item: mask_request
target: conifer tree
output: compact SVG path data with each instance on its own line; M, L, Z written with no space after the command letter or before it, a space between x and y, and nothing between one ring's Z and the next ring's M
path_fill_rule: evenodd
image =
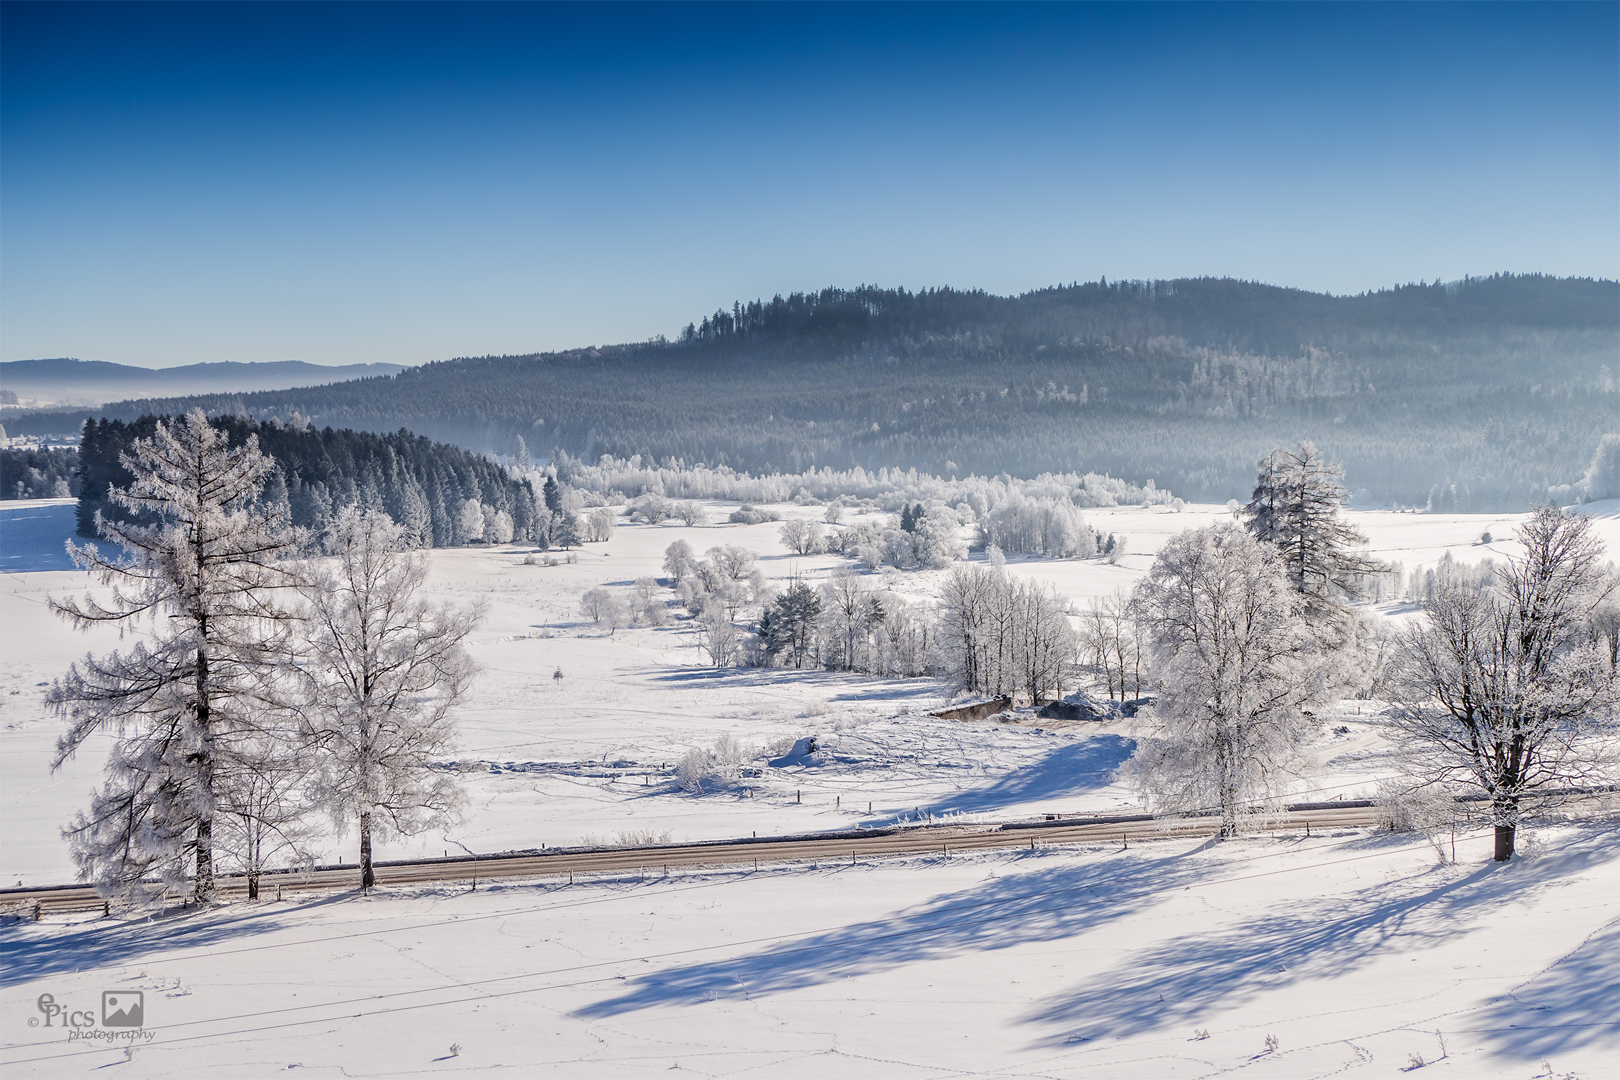
M1258 463L1257 483L1250 501L1241 512L1248 530L1256 539L1276 545L1292 587L1305 598L1307 614L1319 623L1339 623L1341 599L1358 595L1357 576L1375 571L1378 565L1351 549L1367 542L1365 536L1338 516L1346 491L1341 482L1343 468L1327 461L1320 450L1306 441L1293 450L1277 449Z
M118 731L105 782L67 831L81 872L105 890L134 892L142 878L155 873L175 882L183 879L188 856L194 867L194 896L207 901L215 891L215 822L228 787L253 775L264 747L277 741L271 676L293 618L278 601L296 578L284 558L296 539L277 515L280 508L257 499L273 464L249 437L237 448L197 410L170 423L160 422L121 459L135 480L126 488L110 488L108 497L132 516L116 522L96 514L99 535L123 549L123 558L104 554L93 544L68 546L76 562L91 571L108 590L75 600L52 601L53 609L81 630L107 623L146 629L131 649L76 662L48 693L47 701L71 726L58 742L53 764L58 767L96 730Z

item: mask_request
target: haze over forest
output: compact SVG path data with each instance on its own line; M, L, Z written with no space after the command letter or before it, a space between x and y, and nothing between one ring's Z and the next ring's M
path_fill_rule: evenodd
M1520 509L1579 479L1602 435L1615 430L1620 379L1620 284L1610 280L1500 275L1337 296L1227 279L1077 283L1009 297L946 288L913 292L866 286L739 303L692 322L677 338L529 355L458 358L373 378L295 389L118 402L97 412L119 420L192 407L375 431L406 429L475 450L509 454L518 435L536 456L558 448L577 456L654 457L754 471L898 467L949 475L1092 470L1167 487L1192 500L1246 496L1257 458L1275 445L1311 438L1346 466L1348 486L1365 501L1461 510ZM72 432L87 414L57 412L12 418L13 433Z

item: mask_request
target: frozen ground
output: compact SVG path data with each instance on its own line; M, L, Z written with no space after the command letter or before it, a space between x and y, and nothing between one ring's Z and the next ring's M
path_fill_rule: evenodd
M8 1077L86 1075L111 1066L119 1077L483 1075L781 1077L1304 1077L1397 1075L1523 1078L1612 1076L1620 1045L1614 1004L1620 991L1620 837L1610 824L1544 830L1531 857L1496 867L1483 834L1458 839L1458 864L1440 867L1426 841L1359 834L1048 851L581 883L397 890L293 903L241 904L149 922L106 920L15 922L3 931L0 1070ZM143 993L144 1029L127 1060L123 1043L71 1039L61 1026L37 1027L41 994L72 1010L98 1011L103 993Z
M1495 867L1484 836L1463 835L1451 867L1422 839L1348 831L1332 836L1056 850L585 882L407 889L186 913L151 922L49 920L0 928L0 1070L4 1075L253 1076L289 1072L358 1077L446 1074L849 1076L1385 1076L1409 1069L1463 1077L1606 1076L1620 1051L1620 835L1609 821L1541 830L1530 857ZM773 578L824 573L837 559L788 557L773 526L629 526L573 564L524 566L522 549L435 551L433 590L452 602L488 601L489 616L471 649L486 668L461 723L470 811L455 830L383 851L498 850L667 831L676 839L788 832L951 813L998 817L1113 807L1130 801L1109 775L1131 748L1126 728L1035 728L941 722L923 714L946 700L943 686L815 673L718 672L703 665L682 625L603 635L576 615L581 591L654 574L670 541L750 546ZM0 881L70 881L73 871L56 829L85 801L106 751L103 739L53 776L46 766L59 725L42 711L41 690L75 656L118 646L116 634L77 635L48 614L43 598L86 585L57 552L72 526L71 502L0 505ZM1132 554L1118 567L1095 561L1012 560L1011 572L1046 577L1077 600L1132 583L1167 536L1222 516L1222 509L1091 511L1096 526L1129 536ZM1474 546L1479 532L1511 533L1511 516L1353 514L1380 556L1415 564L1507 554L1508 545ZM677 790L662 767L727 732L754 746L815 734L827 748L818 765L762 770L732 790L696 796ZM1355 795L1383 773L1382 741L1351 703L1338 719L1350 733L1324 736L1313 792ZM128 990L144 993L145 1024L135 1049L38 1028L40 995L83 1013ZM1611 551L1620 552L1620 504L1592 506ZM886 574L895 590L926 597L939 575ZM352 858L349 839L327 853Z
M594 585L628 589L637 577L659 575L664 548L683 538L697 551L735 543L761 553L760 565L772 579L823 575L843 560L790 555L779 541L779 524L721 525L732 506L715 504L708 527L621 525L611 542L586 546L575 563L524 565L525 547L433 551L432 591L452 603L486 602L489 613L470 649L485 669L460 722L469 810L452 830L382 846L381 859L459 851L488 852L668 833L675 840L775 834L885 822L916 814L1010 817L1118 808L1132 799L1109 775L1131 749L1127 728L1040 729L938 721L924 714L947 701L947 688L927 680L887 681L836 673L713 669L705 664L683 619L663 628L628 629L608 637L578 615L579 595ZM98 737L54 775L47 766L60 725L43 711L41 693L74 657L118 647L117 633L77 634L49 614L44 600L87 585L61 552L74 523L70 499L0 505L0 777L0 882L40 884L73 880L73 868L58 832L95 785L110 736ZM1180 514L1163 507L1088 511L1093 526L1128 537L1131 553L1116 567L1099 560L1011 559L1010 572L1046 578L1077 601L1134 583L1167 537L1227 516L1225 508L1193 505ZM1351 513L1376 555L1418 568L1450 554L1461 562L1512 553L1511 541L1475 545L1482 530L1510 537L1518 516ZM1342 710L1350 735L1323 737L1320 774L1300 788L1319 797L1360 794L1382 773L1377 734L1357 721L1353 702ZM728 790L693 796L672 783L671 768L686 751L728 734L759 750L759 773ZM818 764L765 768L766 747L814 735L826 749ZM901 594L930 597L943 573L885 572L874 577ZM1620 502L1590 504L1610 551L1620 554ZM330 842L323 860L352 859L352 837ZM780 512L819 517L819 508L787 506Z

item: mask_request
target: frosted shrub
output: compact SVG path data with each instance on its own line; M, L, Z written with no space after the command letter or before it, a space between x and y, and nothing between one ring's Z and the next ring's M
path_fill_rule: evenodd
M629 503L632 518L651 524L657 524L669 518L672 512L670 501L660 494L650 493L641 496Z
M717 777L717 770L711 754L706 750L699 748L693 748L686 753L676 765L676 780L685 791L694 792L701 790L704 782Z
M694 748L686 753L676 765L676 778L681 787L690 792L700 792L705 785L719 786L736 779L739 765L756 757L755 751L742 746L729 731L718 738L712 749Z

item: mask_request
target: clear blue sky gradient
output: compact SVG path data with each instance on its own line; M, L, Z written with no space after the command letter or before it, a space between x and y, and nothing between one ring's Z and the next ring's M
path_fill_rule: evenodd
M0 357L70 356L158 366L213 360L404 361L647 339L738 300L840 284L980 287L1005 294L1069 280L1225 275L1336 293L1503 270L1620 277L1620 4L1559 4L647 5L4 4L0 21Z

